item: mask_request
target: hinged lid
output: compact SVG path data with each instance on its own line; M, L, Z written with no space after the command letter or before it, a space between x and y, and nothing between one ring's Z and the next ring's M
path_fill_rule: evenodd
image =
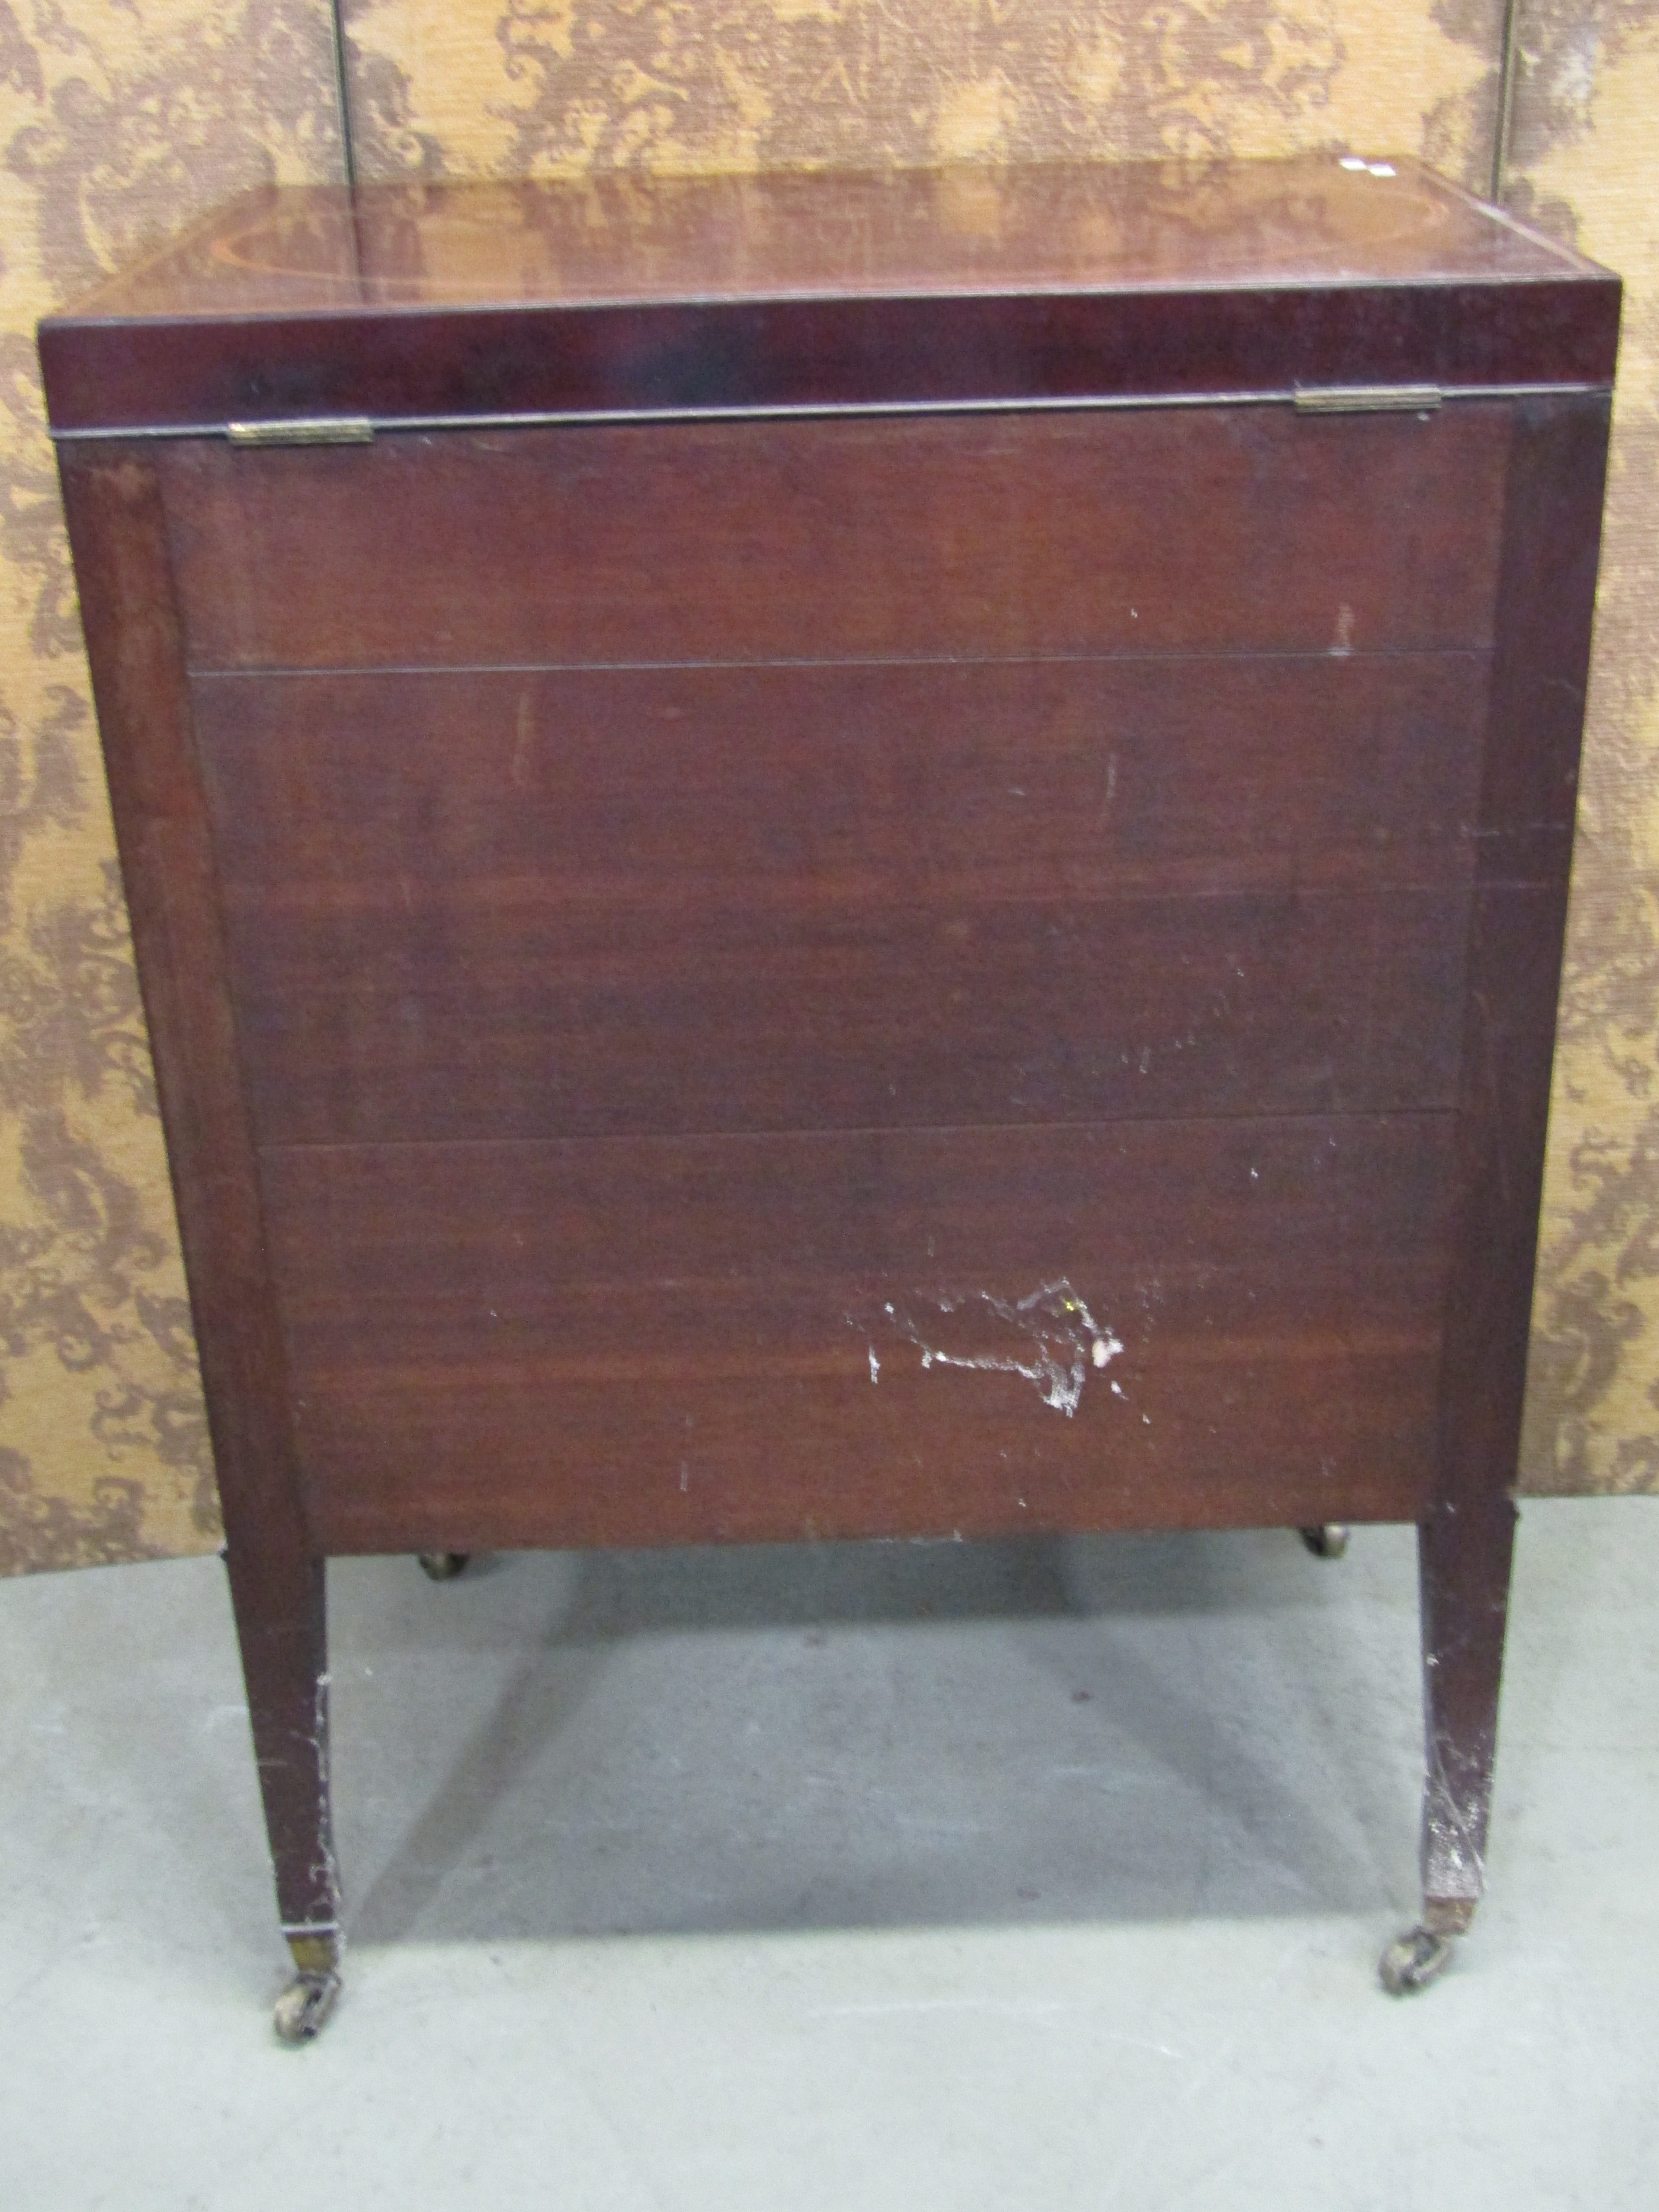
M374 424L854 406L1085 405L1405 386L1443 391L1607 383L1613 373L1618 280L1415 164L1323 156L1258 163L973 167L886 173L667 179L629 173L555 183L269 190L241 199L40 328L51 424L60 435L344 420Z

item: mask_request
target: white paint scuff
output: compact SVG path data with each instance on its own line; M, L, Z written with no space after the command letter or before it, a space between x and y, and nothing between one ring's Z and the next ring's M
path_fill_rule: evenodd
M1008 1299L985 1290L957 1294L916 1293L884 1304L877 1318L847 1316L849 1325L866 1333L872 1382L878 1380L880 1361L873 1338L879 1334L912 1345L921 1352L923 1370L941 1368L1012 1374L1031 1382L1045 1405L1069 1417L1076 1414L1091 1370L1103 1370L1126 1349L1112 1328L1098 1322L1064 1276L1019 1298Z

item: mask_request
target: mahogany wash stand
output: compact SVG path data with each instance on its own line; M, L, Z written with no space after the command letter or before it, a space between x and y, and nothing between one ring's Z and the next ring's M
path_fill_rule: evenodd
M40 344L193 1300L280 1914L296 1966L278 2029L313 2033L337 1990L339 1899L330 1833L323 1561L328 1554L557 1547L1231 1527L1412 1521L1419 1531L1427 1736L1423 1922L1384 1956L1392 1989L1429 1979L1481 1893L1545 1124L1619 309L1617 280L1408 162L1288 162L265 192L243 200L40 330Z

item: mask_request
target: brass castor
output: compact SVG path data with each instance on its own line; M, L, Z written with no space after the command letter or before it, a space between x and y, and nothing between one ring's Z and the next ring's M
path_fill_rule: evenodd
M420 1566L428 1577L435 1582L447 1581L459 1576L469 1563L470 1554L449 1552L439 1552L417 1554Z
M298 1972L277 1998L274 2009L273 2023L278 2040L295 2046L313 2040L331 2014L343 1986L337 1972Z
M1452 1961L1455 1936L1419 1925L1399 1937L1386 1948L1379 1962L1379 1976L1383 1988L1390 1996L1401 1996L1420 1991L1442 1975Z
M276 2001L272 2021L277 2038L287 2045L301 2045L314 2039L331 2016L341 1991L341 1945L338 1927L304 1925L283 1930L296 1972Z
M1349 1547L1350 1531L1347 1526L1335 1522L1301 1527L1299 1533L1307 1549L1316 1557L1328 1559L1340 1559Z

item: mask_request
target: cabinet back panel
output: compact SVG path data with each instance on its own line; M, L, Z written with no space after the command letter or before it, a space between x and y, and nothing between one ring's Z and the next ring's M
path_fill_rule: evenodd
M1416 1516L1428 1493L1447 1254L1449 1120L1409 1117L552 1144L307 1148L267 1154L263 1169L310 1512L330 1549L442 1547L451 1542L601 1543Z
M972 417L848 418L381 434L371 446L264 451L204 439L170 441L160 457L191 665L204 668L1014 656L1072 652L1489 645L1492 635L1498 520L1511 426L1507 404L1461 403L1433 416L1298 416L1284 406Z

